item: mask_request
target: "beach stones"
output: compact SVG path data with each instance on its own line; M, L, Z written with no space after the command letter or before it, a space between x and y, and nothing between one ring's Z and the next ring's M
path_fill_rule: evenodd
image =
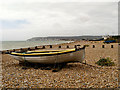
M2 83L3 87L10 88L56 88L54 87L59 88L114 88L118 87L118 72L117 67L113 66L115 67L106 68L108 67L98 68L92 66L86 65L79 63L75 63L67 64L65 68L64 66L63 69L58 72L52 73L54 72L50 72L54 69L50 70L48 70L52 67L46 67L46 71L44 68L42 71L40 66L38 69L34 69L32 66L26 68L28 69L23 69L23 65L19 65L19 62L14 59L11 57L7 55L2 55L3 60L2 63ZM93 65L95 65L94 63Z

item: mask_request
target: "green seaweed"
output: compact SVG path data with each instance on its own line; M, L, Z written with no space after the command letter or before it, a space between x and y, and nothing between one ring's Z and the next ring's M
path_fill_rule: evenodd
M111 59L107 57L108 58L102 58L98 61L94 64L97 64L101 66L115 66L115 65L114 61L113 63Z

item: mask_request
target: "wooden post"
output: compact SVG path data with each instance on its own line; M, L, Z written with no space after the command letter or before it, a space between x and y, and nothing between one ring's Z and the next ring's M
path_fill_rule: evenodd
M113 45L111 45L111 48L113 48Z
M15 52L15 49L13 49L13 52Z
M8 49L6 53L5 51L5 54L9 54L10 53Z
M28 50L31 51L30 47L29 46Z
M43 46L42 49L45 49L45 46Z
M75 45L74 48L77 48L77 45Z
M50 45L50 48L52 48L52 45Z
M36 45L35 48L36 49L38 49Z
M58 47L61 48L61 46Z
M102 44L102 48L105 48L104 44L103 46Z
M23 52L23 50L24 49L20 48L20 52Z
M67 47L68 48L69 48L68 44Z
M93 48L95 48L95 45L93 45Z

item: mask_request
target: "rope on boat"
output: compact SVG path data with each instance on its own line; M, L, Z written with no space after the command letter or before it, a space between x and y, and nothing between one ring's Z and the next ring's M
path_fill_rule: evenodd
M55 60L54 68L56 68L57 64L58 56L57 54Z
M25 58L25 55L23 55L24 57L24 62L26 65L27 61Z

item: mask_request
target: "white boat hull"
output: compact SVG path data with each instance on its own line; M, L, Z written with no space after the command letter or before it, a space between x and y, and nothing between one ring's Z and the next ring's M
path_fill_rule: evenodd
M13 56L15 59L21 62L25 62L26 61L31 63L35 63L48 64L60 63L71 62L82 62L84 59L85 53L85 49L82 49L74 52L66 53L58 55L43 56Z

